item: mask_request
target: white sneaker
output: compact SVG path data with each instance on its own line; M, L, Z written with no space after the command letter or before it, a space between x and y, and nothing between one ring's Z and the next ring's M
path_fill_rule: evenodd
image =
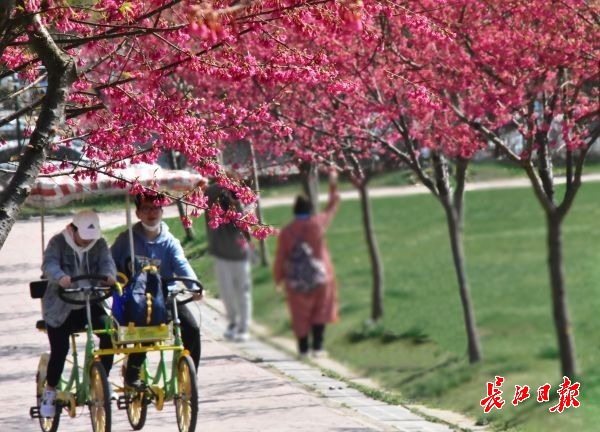
M247 332L236 333L235 340L237 342L245 342L249 340L250 338L250 334Z
M43 392L42 400L40 405L39 412L41 417L50 418L54 417L56 413L56 406L55 408L56 400L56 391L52 390L47 390Z
M312 357L315 358L323 358L327 357L327 352L321 349L322 350L313 350L312 353Z
M229 325L226 331L224 332L223 337L227 340L234 340L236 333L236 329L234 325Z

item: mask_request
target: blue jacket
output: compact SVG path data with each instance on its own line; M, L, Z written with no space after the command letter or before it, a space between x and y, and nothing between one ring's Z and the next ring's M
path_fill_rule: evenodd
M138 222L132 226L134 241L134 251L137 263L149 263L155 265L159 268L160 275L164 278L168 278L176 276L183 277L197 278L190 264L185 256L184 252L179 240L174 237L169 231L168 226L163 222L161 222L161 231L158 237L154 240L150 241L145 237L142 225ZM118 271L129 274L127 265L130 259L130 247L127 229L118 236L111 248L111 252Z

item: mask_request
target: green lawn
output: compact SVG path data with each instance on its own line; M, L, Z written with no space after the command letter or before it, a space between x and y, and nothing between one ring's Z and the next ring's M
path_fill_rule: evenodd
M73 214L82 209L92 209L99 212L121 209L124 207L125 199L124 195L117 196L95 196L74 201L72 201L60 207L42 210L42 209L27 206L23 206L19 214L19 218L24 219L34 216L39 216L42 212L46 215L51 215L60 216Z
M460 411L502 430L535 431L595 431L600 420L600 368L596 361L600 352L597 312L600 308L600 300L595 296L600 279L600 233L598 229L600 184L585 184L565 224L564 242L568 295L581 374L580 407L557 414L547 410L558 401L556 391L561 380L551 309L545 250L545 227L542 213L530 189L469 192L466 201L465 245L468 271L485 360L476 366L468 364L462 314L448 242L447 228L441 207L430 195L376 199L372 201L377 236L385 269L385 315L381 325L374 327L366 324L370 315L370 271L357 201L344 202L327 236L338 277L341 320L327 329L326 347L333 357L367 374L403 400ZM287 311L281 297L274 292L269 269L254 267L254 320L270 327L275 334L291 335ZM194 266L210 291L217 292L210 259L204 253L204 228L202 219L195 222L198 233L197 240L184 244ZM504 376L504 407L486 415L478 402L486 396L486 383L496 375ZM290 208L266 209L265 221L279 227L290 219ZM511 404L516 384L531 387L531 398L517 406ZM552 385L551 394L555 399L548 403L537 403L537 388L547 382ZM171 221L176 234L183 238L178 221ZM269 248L273 253L274 239L269 239Z

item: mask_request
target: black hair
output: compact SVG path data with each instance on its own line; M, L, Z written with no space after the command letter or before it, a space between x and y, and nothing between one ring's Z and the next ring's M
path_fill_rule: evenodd
M161 200L163 197L163 195L149 192L141 192L137 194L135 198L135 202L136 210L139 210L143 202L144 202L148 201L153 202L156 200Z
M295 215L304 214L312 214L313 210L313 206L312 202L308 196L304 195L297 195L295 203L293 208L293 212Z

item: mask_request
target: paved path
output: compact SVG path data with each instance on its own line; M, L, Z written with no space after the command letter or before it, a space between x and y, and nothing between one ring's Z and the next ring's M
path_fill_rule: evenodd
M467 183L465 190L470 191L495 189L518 188L531 188L531 184L528 178L524 177L501 179L487 181ZM419 183L414 185L404 186L369 188L369 196L372 198L391 196L406 196L431 193L426 187ZM285 197L270 197L262 200L261 204L266 207L284 205L293 205L294 197ZM340 194L342 200L353 199L355 200L359 198L358 191L354 190L342 191ZM600 173L582 175L582 184L590 182L600 182ZM327 201L327 193L321 193L319 196L320 201ZM564 177L555 179L555 184L562 184L565 182Z

